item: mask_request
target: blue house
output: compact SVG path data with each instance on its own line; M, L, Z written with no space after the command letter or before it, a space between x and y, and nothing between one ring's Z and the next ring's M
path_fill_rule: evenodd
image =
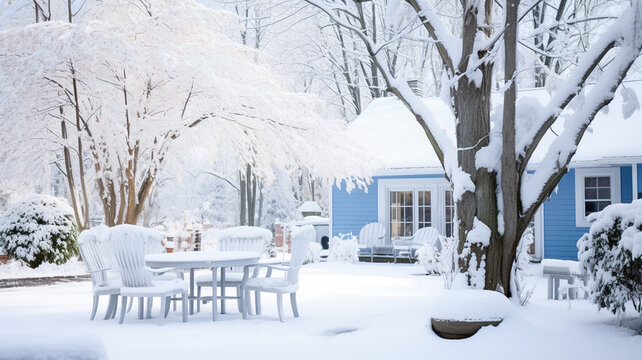
M366 223L379 222L386 225L386 242L391 243L392 239L411 237L417 229L427 226L435 227L445 236L453 235L454 207L450 185L444 178L443 171L422 130L408 110L395 98L376 99L349 127L350 133L381 165L367 189L355 189L348 193L344 187L333 187L331 192L330 231L333 236L352 232L355 236ZM631 98L623 96L621 87L607 110L599 113L580 144L567 173L561 180L556 190L538 211L532 224L535 236L534 259L547 258L577 260L576 242L588 229L587 215L613 203L628 202L642 197L642 112ZM527 105L536 101L545 104L549 96L545 89L521 90L518 103L521 121L527 121L535 108ZM438 120L447 128L454 129L452 112L439 98L423 99ZM534 170L565 120L561 117L544 139L533 157L530 168ZM628 81L623 84L642 100L642 81ZM633 112L627 119L624 112Z

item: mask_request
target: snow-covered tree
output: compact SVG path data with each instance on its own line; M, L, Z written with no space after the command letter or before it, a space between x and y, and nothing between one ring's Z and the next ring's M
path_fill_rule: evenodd
M548 198L568 169L569 163L587 129L598 112L612 100L619 86L642 50L642 4L637 0L632 1L616 20L596 29L596 36L585 52L578 54L578 61L563 72L547 104L537 105L529 102L531 118L524 121L517 106L517 75L523 70L518 66L517 46L520 39L519 23L540 1L522 1L466 0L459 3L457 14L459 29L453 33L447 25L451 18L438 13L432 0L389 1L387 11L394 16L401 30L407 22L418 18L435 43L445 75L442 91L455 116L455 123L443 125L425 104L411 91L405 80L389 71L384 54L389 39L374 39L363 26L346 21L338 12L355 19L359 16L347 2L338 0L305 0L327 15L334 23L358 37L385 80L388 91L398 97L414 115L426 134L427 143L432 147L442 164L446 175L454 189L460 253L464 263L462 268L472 277L471 282L483 284L485 289L498 290L510 296L511 272L520 238L543 201ZM547 153L532 175L527 176L532 156L553 124L559 124L563 130L547 149L538 149ZM491 106L491 88L497 83L503 98L498 106ZM394 32L390 36L403 36L403 32ZM589 79L595 83L591 86L586 86ZM573 106L581 101L582 106Z
M51 21L10 28L0 32L0 81L3 85L0 94L1 141L11 152L1 160L4 178L15 181L24 177L42 174L61 147L77 154L83 163L76 165L78 171L90 173L108 225L137 222L157 179L158 173L171 156L181 157L174 148L189 152L189 143L177 144L187 136L214 156L221 148L233 149L240 170L252 163L254 173L269 183L274 177L274 167L294 172L303 163L316 173L339 178L348 178L348 168L361 165L339 161L345 153L355 150L343 135L343 123L324 120L319 115L320 104L314 96L288 92L283 82L264 62L261 54L230 39L226 34L233 22L229 14L209 9L192 1L151 0L142 2L131 0L106 0L94 4L74 23Z

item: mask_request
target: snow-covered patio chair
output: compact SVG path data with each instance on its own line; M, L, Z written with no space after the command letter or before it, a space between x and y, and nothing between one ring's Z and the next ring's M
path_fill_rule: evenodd
M114 317L116 312L118 297L122 283L119 275L112 262L110 250L106 244L105 239L108 235L109 229L105 225L83 231L79 236L78 240L79 250L84 263L90 275L92 282L93 303L90 320L94 320L97 310L100 296L106 295L110 297L106 313L104 319L109 319Z
M360 230L358 241L360 254L370 255L371 259L371 263L373 261L375 252L376 252L378 247L381 247L385 245L385 241L386 227L380 223L376 222L367 224Z
M217 246L219 251L247 251L256 253L262 255L266 247L272 240L272 232L264 228L249 226L239 226L225 229L220 232ZM240 312L242 312L241 299L241 284L243 277L243 267L233 267L226 270L225 283L226 287L232 287L236 288L236 294L237 304ZM196 277L197 293L197 312L200 312L201 296L202 287L212 287L212 280L210 274L203 274ZM221 285L220 273L218 273L218 285ZM221 302L225 302L225 298L221 298Z
M261 312L260 297L260 292L269 292L277 294L277 304L279 320L284 323L283 312L283 305L282 294L290 294L291 305L294 316L298 318L299 314L296 299L296 293L299 287L298 280L299 271L306 256L309 243L315 240L316 234L314 227L310 225L296 228L291 232L292 245L291 250L291 257L289 265L278 265L258 264L252 266L259 267L266 267L268 270L266 277L253 277L247 280L242 289L245 293L246 305L243 309L244 317L251 311L250 291L256 291L256 312L258 316ZM285 273L284 277L270 277L273 270L283 271Z
M439 240L440 233L436 228L430 227L425 227L417 230L411 239L398 240L393 242L394 256L394 260L395 264L398 256L407 256L410 261L414 257L417 250L425 244L430 244L435 247L437 251L441 251L441 244Z
M162 252L162 235L155 230L132 225L119 225L110 229L109 243L122 278L121 297L121 310L119 324L123 323L126 312L127 297L139 297L139 319L143 318L143 298L147 298L147 318L151 317L152 297L161 297L159 323L163 321L169 310L170 297L181 294L183 322L187 322L187 297L189 285L185 280L179 279L162 280L152 279L152 273L163 273L174 269L152 269L145 266L145 255L158 253Z

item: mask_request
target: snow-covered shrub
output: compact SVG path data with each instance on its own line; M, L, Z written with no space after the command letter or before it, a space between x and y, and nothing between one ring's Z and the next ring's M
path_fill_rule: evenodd
M316 242L310 242L308 246L308 247L305 260L304 259L304 264L309 263L316 263L320 262L321 257L322 245Z
M330 240L329 245L329 251L328 260L332 261L336 261L349 262L354 263L359 261L359 248L357 238L351 234L339 234L339 237L335 236Z
M270 242L267 246L265 252L268 256L269 258L273 258L277 257L278 253L276 246L276 245L274 242Z
M33 269L44 263L50 263L61 264L66 262L73 256L78 254L77 240L78 234L78 228L74 220L73 211L63 199L42 195L34 195L13 205L5 212L0 220L0 242L8 255L27 264Z
M440 271L444 284L444 288L448 290L452 289L454 279L460 271L459 268L459 255L457 250L458 244L458 240L453 237L440 237L442 248L438 255L437 259L440 265Z
M608 309L614 314L622 315L626 310L627 305L630 301L637 312L642 313L642 200L637 200L630 204L614 204L597 213L591 214L588 219L591 223L589 233L582 236L578 242L578 257L582 266L586 269L593 279L590 289L592 301L600 308Z
M435 246L424 242L423 246L416 251L417 263L424 266L427 274L441 274L441 265L439 262L439 252Z
M511 292L515 298L522 306L527 304L534 289L526 287L526 280L525 271L530 261L529 249L534 242L534 235L532 227L528 227L523 233L517 248L516 251L516 257L512 267L511 282Z

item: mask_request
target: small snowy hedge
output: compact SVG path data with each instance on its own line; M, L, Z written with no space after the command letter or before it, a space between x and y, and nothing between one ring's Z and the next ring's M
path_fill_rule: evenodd
M349 262L354 263L359 261L358 253L359 255L359 246L357 240L357 238L351 235L341 234L339 237L336 236L331 239L329 243L329 251L328 260L333 261Z
M73 211L64 200L55 197L42 195L34 195L11 206L0 219L0 245L12 258L22 261L32 268L38 267L41 263L50 263L61 264L66 262L73 256L78 254L77 240L78 234L78 228L74 220Z
M322 248L321 244L320 244L316 242L313 242L309 243L306 255L306 259L304 260L304 264L311 263L317 263L321 261L321 256Z
M637 200L630 204L620 204L610 205L601 212L590 215L588 219L592 223L588 234L584 235L578 242L578 257L582 265L594 279L590 289L593 302L597 304L599 308L605 308L618 315L624 314L627 305L630 301L637 312L642 312L642 200Z

